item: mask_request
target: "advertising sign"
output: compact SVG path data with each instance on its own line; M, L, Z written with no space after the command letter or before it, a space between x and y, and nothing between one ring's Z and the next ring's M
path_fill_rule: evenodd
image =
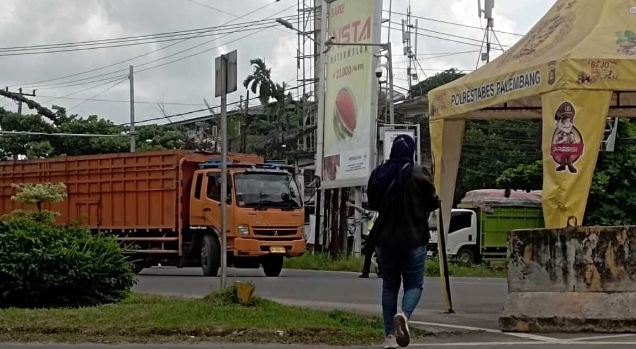
M371 46L330 46L326 56L326 86L324 132L323 188L348 187L366 185L374 163L377 103L377 79L375 75L377 60L375 54L379 53L379 48ZM329 24L328 33L334 43L372 44L380 42L381 0L338 0L329 4Z

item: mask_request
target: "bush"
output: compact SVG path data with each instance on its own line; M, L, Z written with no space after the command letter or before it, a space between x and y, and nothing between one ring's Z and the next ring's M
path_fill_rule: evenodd
M13 307L37 308L42 307L78 307L117 302L126 298L136 281L130 265L116 239L102 235L94 235L88 230L75 225L65 226L58 226L19 216L14 216L0 222L0 308Z

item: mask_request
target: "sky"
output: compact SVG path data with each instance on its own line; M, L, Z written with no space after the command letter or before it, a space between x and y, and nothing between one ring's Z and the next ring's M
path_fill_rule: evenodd
M260 57L272 68L272 78L278 82L286 82L292 87L297 86L296 52L298 39L296 33L275 23L277 17L296 16L298 0L1 0L0 17L0 55L10 52L22 54L11 56L0 56L0 87L8 86L11 92L23 87L25 93L37 88L35 100L50 108L54 105L66 107L70 113L82 116L97 115L117 123L129 122L129 82L125 77L129 65L135 65L135 114L138 122L162 117L161 107L170 115L205 109L204 98L215 108L221 103L214 95L214 59L221 54L238 49L238 67L239 89L227 97L233 103L246 94L241 81L251 72L250 59ZM477 0L411 0L412 16L422 17L418 21L419 33L446 39L419 36L417 53L423 69L417 77L421 80L449 67L468 71L476 69L483 30L431 21L425 18L477 27L484 26L485 22L477 17ZM245 26L184 40L149 43L142 45L90 50L27 55L21 53L34 51L6 51L9 47L54 44L125 37L221 26L260 20L257 30L245 31ZM522 37L504 33L526 34L549 9L556 0L496 0L494 12L496 34L502 45L513 45ZM391 30L395 83L402 88L407 87L405 61L400 30ZM392 0L392 26L397 29L409 5L409 0ZM16 112L18 106L9 99L0 99L0 106ZM171 117L175 121L206 115L206 111ZM388 11L391 0L384 0L383 8ZM383 28L383 42L389 36L388 29ZM453 42L447 39L473 43L477 46ZM383 18L388 19L390 13L383 11ZM165 119L153 122L166 123Z

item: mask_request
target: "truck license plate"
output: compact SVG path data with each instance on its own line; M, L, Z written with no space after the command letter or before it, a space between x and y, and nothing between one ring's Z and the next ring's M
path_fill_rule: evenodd
M286 251L287 250L283 247L277 246L271 246L270 248L270 252L275 253L285 253Z

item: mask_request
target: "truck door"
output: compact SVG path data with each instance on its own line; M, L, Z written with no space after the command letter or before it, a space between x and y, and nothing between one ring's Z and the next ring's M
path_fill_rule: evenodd
M191 217L190 224L195 226L200 225L205 225L205 220L203 212L203 197L202 193L203 187L204 173L196 173L194 176L193 183L191 187L190 214Z
M213 173L211 172L206 175L204 180L205 184L204 186L206 195L203 199L203 213L208 225L213 225L219 232L222 224L221 219L221 177L220 173ZM231 191L230 180L228 177L228 212L227 216L228 232L228 236L233 229L234 217L232 208L232 196Z
M477 239L476 227L473 227L473 218L474 212L470 211L460 211L458 212L452 212L447 244L447 253L450 255L456 255L462 247L471 246L476 245Z

